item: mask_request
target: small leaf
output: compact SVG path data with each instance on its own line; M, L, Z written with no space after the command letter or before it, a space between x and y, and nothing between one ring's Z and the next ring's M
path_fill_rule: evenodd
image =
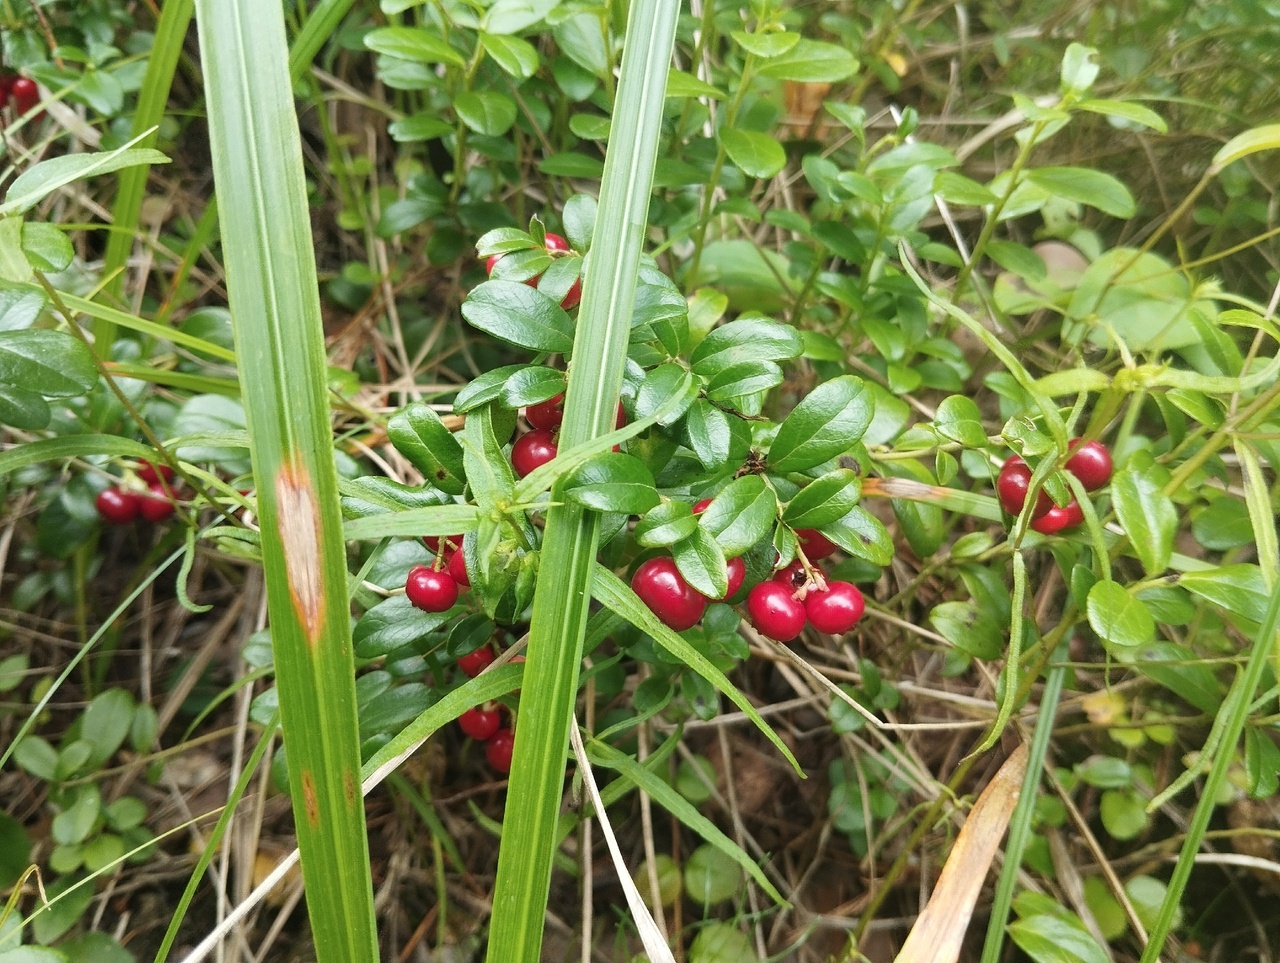
M1061 67L1061 86L1064 92L1082 93L1091 87L1099 72L1098 50L1072 41L1068 46L1064 54Z
M434 112L421 112L394 122L388 125L388 132L395 141L402 143L408 143L432 140L446 135L454 131L454 125L442 119Z
M689 357L695 373L707 378L712 378L727 369L745 361L784 361L799 357L803 349L803 342L795 328L761 317L749 317L736 320L711 330Z
M482 31L478 34L481 45L505 73L522 81L530 78L536 73L540 64L540 60L536 47L519 37L494 34Z
M517 364L494 368L482 373L460 390L455 398L454 411L461 414L489 403L499 398L506 382L512 376L525 369L526 365Z
M0 424L24 430L39 430L48 426L52 418L52 411L42 396L29 390L10 385L0 384Z
M745 475L736 479L715 496L711 504L699 517L699 526L717 539L727 559L741 555L767 535L777 520L777 502L774 494L758 475Z
M672 546L672 556L680 572L693 588L708 598L719 599L724 597L728 588L725 554L715 538L699 525L690 536Z
M729 464L740 465L745 459L750 447L751 439L749 425L739 417L728 414L705 399L697 399L688 411L685 423L690 448L708 471L718 470Z
M649 511L637 522L634 532L637 543L646 548L656 548L668 546L688 537L698 528L698 519L693 514L690 506L683 502L672 500L661 503Z
M1150 613L1142 601L1132 596L1121 586L1114 581L1105 580L1097 582L1090 590L1087 601L1088 622L1105 644L1126 648L1131 648L1151 641L1155 633L1155 623Z
M606 452L591 458L569 473L564 482L563 491L566 499L598 511L640 515L659 505L659 499L652 474L644 463L634 456L619 452Z
M779 472L803 471L846 451L860 439L872 420L874 405L860 378L845 375L822 384L801 401L782 423L768 453L770 467Z
M1069 920L1061 917L1044 914L1024 917L1010 924L1007 929L1014 942L1036 963L1109 963L1110 957L1072 913Z
M573 323L569 316L553 299L522 283L498 280L485 282L474 288L460 309L464 317L474 327L508 343L537 352L569 353L573 346Z
M843 517L858 504L861 494L861 481L856 473L848 469L837 469L822 476L805 487L792 498L784 510L782 520L793 528L810 529L819 528Z
M415 466L432 486L450 494L459 495L465 490L466 477L462 447L431 407L421 402L414 402L399 411L389 419L387 426L388 437L397 450Z
M891 563L894 556L893 538L881 521L859 505L840 519L821 527L821 532L846 552L882 567Z
M1100 814L1102 822L1109 835L1118 840L1132 839L1142 833L1147 827L1149 820L1144 799L1131 789L1108 789L1101 794L1100 805Z
M721 128L718 134L721 144L732 161L746 176L760 178L771 178L786 166L786 154L781 144L774 138L762 133L731 128Z
M1090 206L1119 218L1131 218L1136 211L1136 204L1131 193L1118 179L1101 171L1076 167L1048 167L1033 169L1027 172L1027 179L1033 184L1059 197Z
M521 368L507 378L502 387L501 396L502 404L510 408L520 408L546 401L565 391L566 381L564 373L552 368L540 366L529 366Z
M1219 567L1183 573L1178 578L1178 584L1189 591L1219 606L1229 613L1233 614L1251 623L1262 623L1271 596L1258 566L1251 564L1234 564Z
M1075 103L1075 108L1099 114L1116 117L1151 128L1160 133L1167 133L1167 124L1160 116L1150 109L1129 101L1106 99L1085 99Z
M70 265L74 257L74 247L65 232L52 224L35 222L22 224L22 249L32 267L39 271L47 273L63 271Z
M515 121L517 112L515 102L504 94L494 91L464 91L455 98L453 104L458 117L473 131L484 136L499 137L507 133Z
M635 404L636 418L648 417L673 398L682 399L658 420L658 424L665 426L673 424L681 418L698 397L699 386L689 371L679 364L668 363L649 371L641 385Z
M380 54L420 63L446 63L461 67L466 66L462 55L436 34L426 29L415 27L385 27L372 30L365 35L364 42L367 48Z
M155 149L134 149L122 148L114 151L91 153L68 154L45 160L25 170L10 186L5 201L0 207L0 216L24 212L55 191L68 184L89 177L113 172L127 167L169 163L169 158Z
M73 397L85 394L97 384L98 374L92 352L82 341L64 332L46 329L0 330L0 383L8 384L47 397Z
M791 51L801 39L800 34L784 32L752 33L734 30L731 34L734 41L745 50L762 58L778 57Z
M1249 795L1255 799L1268 799L1280 791L1280 749L1265 732L1251 725L1245 731L1245 765Z
M353 639L355 654L362 659L378 658L403 647L420 642L452 619L452 612L429 613L414 607L404 595L396 595L382 601L364 613L354 626Z
M1130 543L1149 577L1159 575L1168 567L1178 526L1178 512L1172 500L1149 474L1128 469L1116 473L1111 482L1111 490L1118 518L1129 537Z
M983 448L987 443L987 436L978 407L969 397L954 395L943 400L938 407L934 424L940 434L949 439L970 448Z
M976 658L989 660L998 658L1002 652L1004 639L1003 628L987 610L972 601L949 601L935 606L929 615L929 621L936 631L963 652Z
M723 91L687 73L672 68L668 74L665 96L669 98L682 98L705 97L716 99L724 99L726 95Z
M858 60L843 47L831 43L802 38L786 54L771 59L760 68L760 75L777 79L804 82L837 82L850 76L858 70Z
M985 250L988 256L1002 268L1026 280L1037 281L1045 279L1047 275L1047 268L1039 254L1024 245L1009 241L994 240L989 242Z
M1280 123L1253 128L1245 131L1233 138L1215 154L1210 170L1216 173L1234 162L1259 151L1276 149L1280 149Z

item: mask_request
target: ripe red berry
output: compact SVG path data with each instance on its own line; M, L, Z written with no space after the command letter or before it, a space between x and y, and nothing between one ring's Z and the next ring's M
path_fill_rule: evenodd
M1091 441L1075 447L1081 439L1072 439L1074 451L1063 466L1078 478L1088 491L1093 491L1107 484L1111 477L1113 469L1112 458L1107 448L1098 441Z
M728 587L724 598L732 598L740 590L746 575L745 561L739 557L728 561L727 566Z
M827 583L827 591L811 591L806 595L804 606L809 622L820 631L832 634L841 634L852 629L863 615L865 608L865 601L859 589L847 582L832 581Z
M1084 519L1083 510L1074 498L1067 506L1061 507L1054 505L1043 515L1032 521L1031 528L1040 534L1051 535L1079 525Z
M163 522L174 514L174 506L172 488L163 483L157 482L149 486L148 494L135 495L139 506L139 513L144 520L153 523Z
M552 432L544 429L536 429L518 437L513 445L511 457L513 466L517 474L522 478L554 459L558 450Z
M436 613L447 611L456 603L458 595L458 584L447 572L437 571L428 566L418 565L409 570L404 591L412 605L424 611Z
M619 429L623 427L627 424L627 416L621 400L618 404L615 422L615 429Z
M803 564L799 559L795 559L782 569L776 571L772 577L776 581L789 586L794 590L804 584L808 580L808 575L804 568Z
M997 479L997 493L1005 512L1011 515L1019 515L1025 502L1030 486L1031 470L1019 456L1013 455L1003 464ZM1036 507L1033 512L1033 518L1039 518L1052 508L1054 503L1047 493L1041 490L1038 495Z
M448 554L460 548L462 543L462 535L450 535L448 536L425 536L422 541L434 555Z
M712 498L707 498L699 501L692 508L692 512L694 515L698 515L702 513L712 504Z
M480 648L457 659L457 666L467 675L473 678L477 676L489 665L495 660L495 656L491 648L486 644Z
M580 304L582 291L581 284L581 278L574 281L571 287L562 300L561 305L562 309L566 310L570 310Z
M514 732L509 728L502 728L488 739L485 745L486 759L493 768L501 773L508 773L511 767L514 747Z
M549 252L557 252L566 253L572 250L567 240L561 236L552 232L545 232L545 249Z
M478 741L486 741L495 735L501 727L501 715L496 704L491 702L482 706L469 709L458 718L458 724L465 735Z
M631 581L632 590L662 622L674 630L680 631L690 628L702 618L706 607L706 599L686 582L672 559L664 556L648 560L637 569Z
M564 394L559 394L552 398L534 405L528 406L525 411L525 418L533 428L549 431L555 431L559 429L562 423L564 415Z
M37 84L31 79L24 77L14 79L10 88L10 94L13 100L15 110L22 115L35 106L41 100Z
M166 464L155 464L145 460L137 470L138 477L149 486L158 484L161 480L170 481L175 477L174 469Z
M488 257L485 262L485 269L487 275L491 276L496 265L503 255L499 254L495 254Z
M95 502L98 513L104 522L114 525L123 525L133 522L138 516L141 508L139 498L134 492L118 488L109 488L99 493Z
M811 561L816 561L828 557L837 551L838 547L818 531L810 529L800 529L795 532L805 556Z
M459 549L450 556L446 569L447 573L461 586L470 587L470 582L463 551Z
M804 627L806 620L805 606L794 598L790 587L777 581L765 581L754 587L747 596L746 605L752 623L761 634L780 642L787 642L796 638Z

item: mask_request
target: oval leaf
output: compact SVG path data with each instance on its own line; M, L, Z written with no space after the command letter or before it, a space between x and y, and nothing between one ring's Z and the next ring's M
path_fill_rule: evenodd
M534 351L543 352L566 353L573 348L573 324L569 316L555 301L519 281L486 281L473 289L461 309L464 318L474 327L508 343Z
M722 128L719 132L720 142L733 163L749 177L771 178L786 166L786 154L781 144L774 138L762 133L731 128Z
M1168 567L1178 524L1178 513L1173 501L1149 475L1126 469L1115 474L1111 482L1111 490L1117 515L1129 537L1131 545L1149 576L1158 575Z
M804 399L783 422L769 450L769 464L778 472L803 471L846 451L860 439L871 422L875 404L860 379L853 376L842 376L819 386Z
M466 478L462 447L436 413L427 404L415 402L398 411L388 422L387 431L388 437L399 452L412 463L432 486L450 494L459 495L464 491Z
M91 350L82 341L64 332L42 329L25 329L0 332L0 383L8 384L47 397L74 397L87 393L97 382L98 375Z
M732 482L716 496L699 518L699 526L716 538L728 559L742 554L769 534L777 518L777 498L758 475L745 475Z
M783 521L795 528L818 528L844 517L858 503L861 493L861 484L858 475L850 469L838 469L824 475L804 488L791 499L783 512Z
M1132 596L1121 586L1113 581L1099 581L1090 589L1087 600L1087 613L1090 626L1106 644L1126 648L1131 648L1149 642L1155 634L1155 623L1150 613L1142 601Z
M651 472L645 464L633 456L618 452L607 452L589 459L568 475L564 483L564 494L569 500L595 510L628 514L643 514L658 505L659 499Z

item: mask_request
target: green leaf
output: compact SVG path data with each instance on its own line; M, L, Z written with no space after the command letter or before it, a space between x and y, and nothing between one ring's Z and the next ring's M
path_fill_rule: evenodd
M480 135L498 137L504 135L515 122L517 110L514 100L504 94L494 91L464 91L455 98L453 104L458 117L472 130Z
M698 528L698 517L694 516L689 505L681 501L670 500L662 502L644 515L636 524L634 532L637 543L646 548L656 548L668 546L688 537Z
M1131 648L1151 641L1155 633L1155 623L1145 604L1140 600L1132 596L1120 585L1114 581L1104 580L1098 582L1090 589L1087 600L1087 614L1090 625L1106 645L1124 648Z
M1230 164L1254 153L1265 150L1280 149L1280 123L1252 128L1234 137L1215 154L1210 169L1213 173L1219 172Z
M1091 87L1099 72L1098 51L1094 48L1073 42L1068 45L1063 57L1060 74L1062 91L1067 92L1082 93Z
M672 68L668 74L665 96L669 98L683 98L706 97L717 99L724 99L726 95L722 90L697 78L690 74Z
M51 835L54 841L63 845L71 845L83 842L92 830L101 812L101 795L95 786L89 785L80 791L74 804L56 815L53 820L51 828Z
M671 398L680 398L680 402L659 418L657 423L664 426L673 424L681 418L698 397L699 387L692 374L681 365L674 363L661 365L646 373L636 400L635 409L637 418L647 417L657 411Z
M39 430L48 426L52 417L52 412L47 402L37 393L10 385L0 384L0 424L24 430Z
M442 119L434 112L421 112L391 123L388 127L388 132L395 141L402 143L410 143L436 139L454 131L454 125Z
M357 657L367 659L377 658L409 645L416 644L448 623L455 612L429 613L414 607L404 595L395 595L380 602L369 610L357 621L353 630L353 643Z
M1262 623L1271 596L1258 566L1250 564L1234 564L1219 567L1183 573L1178 578L1178 585L1251 623Z
M1174 643L1157 641L1143 646L1133 654L1133 666L1141 673L1169 690L1193 706L1210 715L1216 713L1223 700L1222 689L1217 677L1190 649Z
M1250 726L1245 732L1245 764L1249 796L1255 799L1268 799L1280 791L1280 750L1267 734L1256 727Z
M1117 516L1129 537L1130 544L1140 560L1148 576L1156 576L1167 569L1171 557L1173 542L1178 526L1178 512L1171 498L1164 493L1161 486L1146 472L1125 469L1115 474L1111 482L1111 490Z
M984 185L953 171L941 171L935 176L934 192L951 204L971 206L981 206L994 205L998 199L995 194Z
M462 55L436 34L424 28L395 26L375 29L365 34L364 43L367 48L380 54L420 63L446 63L461 67L466 66Z
M785 32L751 33L740 31L731 31L731 38L745 50L762 58L778 57L791 51L801 39L800 34Z
M845 375L824 383L803 399L782 423L768 453L770 467L777 472L804 471L846 451L858 441L871 422L874 410L873 400L858 377Z
M23 220L18 217L7 217L0 220L0 280L17 284L22 284L31 281L33 277L32 267L22 247Z
M976 658L988 660L999 658L1004 645L1004 631L1001 625L987 609L972 601L949 601L935 606L929 614L929 622L937 632L962 651Z
M1107 99L1085 99L1075 103L1074 108L1099 114L1116 117L1151 128L1162 134L1167 132L1167 125L1163 118L1150 109L1130 101Z
M169 163L169 158L155 149L129 149L129 144L114 151L90 153L66 154L43 161L25 170L10 186L4 203L0 205L0 216L24 212L60 188L76 181L137 165L149 165Z
M598 208L595 198L586 194L576 194L566 201L562 214L562 220L568 240L575 250L586 251L591 247Z
M492 33L505 35L520 32L543 20L547 14L560 5L561 0L498 0L489 9L484 19L485 29Z
M808 529L818 528L844 517L857 505L861 495L861 481L856 473L848 469L836 469L810 483L793 497L784 509L782 520L793 528Z
M414 402L394 414L387 423L387 437L400 453L421 472L429 484L450 494L459 495L465 490L466 477L462 447L432 408L421 402Z
M41 944L51 944L68 931L88 909L94 898L95 890L90 880L78 881L71 877L62 877L46 888L49 905L42 905L36 910L31 918L33 936Z
M721 128L718 133L721 144L731 160L746 176L760 178L771 178L786 166L786 154L781 144L774 138L762 133L731 128Z
M45 329L0 330L0 383L11 385L47 397L73 397L85 394L97 384L98 374L91 350L82 341L64 332Z
M891 563L894 556L893 538L881 521L861 506L855 506L849 513L837 520L821 527L822 534L850 554L882 567Z
M1025 917L1008 925L1008 932L1016 944L1036 963L1109 963L1110 957L1072 913L1070 919L1044 914Z
M454 403L454 411L461 414L482 406L500 398L506 381L514 375L526 369L527 365L515 364L491 369L479 375L457 393Z
M672 547L672 556L680 572L691 586L706 597L713 599L724 598L728 587L725 555L716 539L701 526L697 526L692 534Z
M726 413L705 399L698 399L688 410L685 425L690 447L707 470L717 470L728 464L742 464L749 451L751 439L749 426L740 418Z
M473 327L508 343L537 352L568 353L573 349L573 323L568 314L552 299L523 283L499 280L485 282L474 288L460 309L464 317Z
M712 499L711 505L699 516L699 526L716 539L728 559L741 555L767 535L777 521L777 498L758 475L744 475L734 480Z
M1100 816L1105 829L1115 840L1130 840L1142 833L1147 827L1149 820L1146 810L1145 800L1133 790L1127 789L1108 789L1101 794L1100 805Z
M835 82L846 79L858 70L858 60L843 47L830 43L802 38L785 54L771 59L761 66L759 73L763 76L776 79L806 82Z
M28 735L20 740L13 750L14 761L24 770L39 779L51 782L55 777L58 765L58 752L42 737Z
M566 385L564 373L552 368L540 366L530 366L521 368L509 376L503 384L500 397L503 405L510 408L518 408L537 404L550 399L564 392Z
M564 480L562 491L569 500L598 511L626 514L643 514L658 505L659 499L652 475L647 466L634 456L618 452L607 452L591 458L569 473Z
M33 268L46 273L55 273L66 269L72 262L75 252L71 241L65 232L52 224L35 222L23 224L21 245L24 253Z
M98 767L103 766L116 752L124 742L130 730L137 705L132 695L124 689L111 688L95 696L86 709L83 718L82 737L94 748L89 761Z
M1009 241L994 240L989 242L986 248L986 254L1002 268L1024 279L1032 281L1041 281L1047 277L1047 268L1042 258L1034 251L1024 245Z
M523 81L533 76L539 68L540 60L537 50L533 45L519 37L502 35L481 31L478 35L481 44L490 57L509 75Z
M1032 183L1056 196L1090 206L1116 217L1126 219L1132 217L1136 211L1136 204L1131 193L1118 179L1101 171L1076 167L1047 167L1033 169L1027 172L1027 179Z
M690 355L690 362L695 373L706 378L711 378L734 366L747 361L783 361L799 357L803 349L803 341L795 328L761 317L746 317L713 329Z
M970 448L983 448L987 443L987 436L978 407L970 398L958 394L945 398L938 406L934 424L940 434L949 439Z
M7 888L12 887L30 864L31 840L22 823L5 813L0 812L0 886Z

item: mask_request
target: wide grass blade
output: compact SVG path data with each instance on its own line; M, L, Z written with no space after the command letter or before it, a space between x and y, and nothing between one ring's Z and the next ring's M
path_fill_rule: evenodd
M299 132L293 103L282 7L253 0L197 0L197 12L224 257L259 504L269 614L290 785L312 929L318 960L367 961L378 957L370 871L360 784L360 763L344 547L331 439L320 309Z
M552 490L540 570L553 576L539 580L534 602L527 663L503 830L487 959L495 963L539 960L561 794L598 538L598 515L565 501L555 485ZM567 389L561 447L565 451L608 432L613 426L627 350L639 258L643 242L679 2L675 0L637 0L630 7L619 86L601 188L599 213Z

